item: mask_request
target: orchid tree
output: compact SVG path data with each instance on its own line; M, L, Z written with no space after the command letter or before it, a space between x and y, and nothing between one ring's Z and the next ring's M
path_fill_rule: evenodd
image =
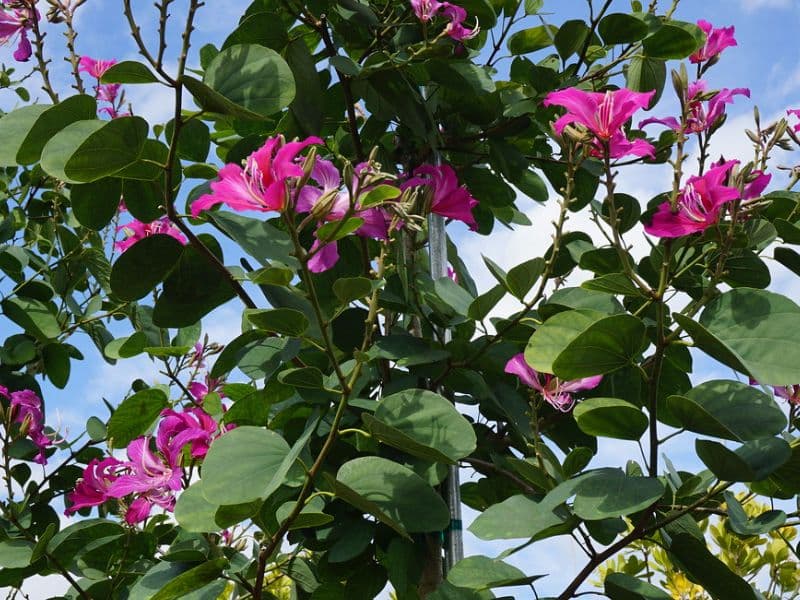
M561 3L538 0L423 0L253 1L228 36L200 46L194 26L200 12L218 9L198 0L119 3L138 60L83 55L77 25L86 0L6 0L0 4L0 39L11 51L0 77L6 113L0 119L0 305L8 332L0 350L0 471L0 584L13 597L39 574L63 578L63 598L102 599L333 598L478 599L502 596L572 598L597 590L614 600L671 598L685 588L723 600L785 597L796 583L796 496L800 491L798 334L800 306L770 286L775 268L800 276L800 172L775 173L772 155L798 147L796 110L765 124L755 110L750 161L713 156L711 142L725 124L728 105L747 101L750 91L718 78L713 68L736 43L733 27L681 21L678 4L589 2L585 20L559 17ZM75 385L74 361L105 361L120 368L135 355L151 359L151 383L136 379L79 433L59 429L50 400ZM488 247L504 227L553 241L544 255L518 256L514 268L466 263L465 246ZM542 573L537 550L558 535L571 538L587 557L576 572ZM125 97L132 86L171 91L173 118L149 123ZM644 170L671 183L654 198L635 198L626 191L626 169ZM725 539L731 548L775 547L781 558L742 566L719 551ZM241 315L224 346L204 333L223 306ZM631 454L613 462L598 459L598 446L626 440ZM696 361L716 361L727 379L689 378ZM531 201L556 206L554 222L530 222ZM461 556L461 505L471 508L463 527L497 551L469 542ZM430 245L444 221L447 268ZM486 267L495 283L480 290L469 271ZM56 77L51 57L65 57L71 80ZM779 563L782 570L765 590L760 573ZM694 450L691 462L673 458L679 443ZM706 535L709 514L716 519L713 546Z

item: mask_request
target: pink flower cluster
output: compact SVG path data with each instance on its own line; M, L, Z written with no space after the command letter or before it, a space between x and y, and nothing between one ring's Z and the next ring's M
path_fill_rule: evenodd
M743 95L749 98L751 93L748 88L722 89L715 92L707 99L703 99L707 94L707 83L701 79L688 85L686 102L688 115L684 126L676 117L654 118L648 118L639 123L640 128L652 123L658 123L664 125L677 132L692 133L698 133L705 132L713 128L721 122L725 115L725 104L733 103L735 95Z
M714 29L712 24L704 20L699 20L697 23L698 27L706 34L706 40L703 46L693 53L689 58L690 62L696 64L717 60L724 49L737 45L734 35L735 28L733 26Z
M65 514L73 514L81 509L100 505L108 500L129 498L124 518L128 524L135 524L145 520L155 505L169 511L173 511L177 494L186 484L183 462L185 447L192 459L201 459L205 456L212 441L233 426L224 426L219 423L199 406L192 406L179 411L170 408L162 411L153 449L150 437L140 437L130 442L127 448L128 461L121 461L113 457L90 461L75 488L67 497L70 504Z
M34 391L27 389L10 393L5 386L0 386L0 395L9 401L9 413L7 422L17 424L22 432L37 446L38 452L33 461L44 466L47 462L46 449L53 445L53 440L44 433L44 416L42 408L42 401Z
M524 359L524 354L520 353L511 358L506 365L504 371L515 375L525 384L540 393L545 400L559 411L567 412L576 404L572 394L574 392L592 389L598 386L602 379L601 375L569 381L563 381L551 374L540 373L533 369Z
M171 236L185 246L187 240L177 227L174 226L168 218L165 216L148 223L144 223L135 219L129 223L117 227L117 232L121 231L126 235L122 240L115 242L115 248L121 252L125 251L140 240L150 236L158 234Z
M123 116L128 116L128 113L120 112L124 99L124 94L120 94L121 84L116 83L110 84L101 84L100 80L107 70L116 64L117 60L97 60L87 56L83 56L80 58L78 70L87 74L96 79L96 84L94 87L97 100L109 104L99 109L99 112L107 115L112 119Z
M461 41L475 37L479 32L480 28L478 22L473 29L469 29L462 24L467 18L467 13L465 9L449 2L440 2L437 0L410 0L413 9L417 17L421 22L426 23L430 22L438 13L450 21L444 31L447 36L456 41Z
M759 197L770 181L771 175L758 171L752 172L752 180L745 185L741 194L738 189L727 185L731 169L739 162L734 160L715 165L701 176L691 176L681 191L674 207L668 201L659 205L650 223L645 226L645 232L655 236L665 238L675 238L701 232L718 222L724 206L731 201L738 199L748 200Z
M342 178L334 163L324 159L316 159L305 184L297 193L295 205L290 205L288 193L293 184L304 176L300 152L310 145L323 143L319 138L309 137L302 141L285 142L281 136L267 139L263 147L251 154L246 160L243 167L230 163L219 170L218 180L211 183L212 193L203 195L192 204L191 211L194 217L218 204L224 204L236 211L252 210L284 213L289 207L298 213L312 215L317 222L316 238L309 252L309 270L318 273L328 270L337 263L339 256L337 242L319 238L318 231L324 224L355 216L364 222L354 231L354 235L383 241L389 236L390 216L382 207L362 207L363 198L374 187L372 183L363 183L373 174L366 171L371 168L367 163L357 164L349 190L342 190ZM429 186L432 191L431 212L463 221L473 228L477 226L470 210L478 203L463 186L459 186L455 171L447 165L439 166L423 165L413 172L413 176L401 185L401 189L417 186Z
M623 127L637 110L647 108L656 91L640 93L625 88L603 92L588 92L574 87L549 93L543 102L544 106L560 106L567 109L567 113L557 119L554 125L555 132L560 135L568 125L577 124L587 129L593 137L591 154L604 157L607 151L610 158L619 158L630 155L641 157L646 156L654 156L655 150L652 144L642 139L628 140Z
M34 20L39 21L40 17L39 13L31 8L24 7L20 8L11 8L0 2L0 45L10 44L17 38L17 47L13 54L14 59L21 62L28 61L32 54L32 47L27 35L28 30L32 29Z

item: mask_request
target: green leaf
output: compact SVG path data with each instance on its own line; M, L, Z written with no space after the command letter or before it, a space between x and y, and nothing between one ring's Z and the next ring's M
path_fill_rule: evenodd
M168 274L164 280L163 291L156 301L153 314L153 322L160 327L171 327L178 328L192 325L214 309L235 296L234 290L227 279L194 246L184 246L177 264ZM221 251L216 241L210 236L202 233L201 240L221 262ZM135 245L125 255L136 247Z
M576 19L572 19L564 22L559 28L555 36L554 44L560 57L565 60L582 49L585 42L592 32L588 25L582 20Z
M383 204L384 202L398 198L400 196L401 190L397 187L392 185L382 184L374 187L360 198L360 205L362 209Z
M0 120L0 134L4 142L0 148L0 166L14 166L19 164L17 157L19 150L28 137L39 117L52 106L47 104L34 105L23 107L5 114Z
M436 393L423 390L406 390L384 397L378 403L374 416L364 412L362 416L375 437L387 444L421 458L455 464L457 460L466 457L476 449L476 436L470 423L456 409L450 401Z
M316 237L323 242L332 242L343 238L360 228L364 224L364 219L359 217L351 217L344 221L333 221L320 226L316 231Z
M159 82L157 78L148 67L141 63L134 61L122 61L112 66L104 72L101 78L101 83L108 84L118 83L125 84L139 84L154 83Z
M681 59L685 58L702 46L705 40L705 35L696 24L672 20L665 23L653 33L644 39L643 44L644 54L650 58L669 59Z
M273 114L287 107L295 96L294 79L290 68L277 52L259 45L249 44L238 44L225 49L216 56L206 70L203 79L204 83L231 102L257 114L265 116Z
M104 519L95 518L82 520L65 527L53 536L47 545L47 551L50 555L58 557L65 564L70 564L75 556L84 551L88 544L103 538L112 539L122 537L125 532L120 524Z
M784 247L778 247L774 249L774 259L797 275L800 275L800 254L792 249Z
M648 34L649 28L647 23L642 19L634 15L623 13L612 13L603 17L598 24L598 31L603 40L606 45L623 44L632 43L641 40Z
M173 562L161 561L152 566L130 589L127 600L152 600L164 587L169 586L171 582L176 580L189 569L189 564L182 562ZM211 583L181 596L182 600L217 600L223 593L227 585L226 580L218 579ZM225 563L220 562L223 569ZM215 559L221 561L226 559Z
M717 442L709 440L695 440L695 446L696 452L705 465L721 480L746 482L761 481L782 466L790 459L792 452L790 447L785 440L778 438L766 438L759 440L754 440L746 443L734 451Z
M70 352L66 345L56 343L52 343L42 347L42 356L45 372L53 385L60 389L64 389L69 379L70 371Z
M204 460L202 475L202 493L210 503L218 505L232 505L244 503L265 497L265 493L274 485L273 480L280 471L280 467L290 448L287 442L276 432L261 428L249 426L242 426L225 433L213 442Z
M494 559L481 555L465 557L455 564L447 574L447 581L454 586L478 590L483 590L498 587L529 584L532 579L519 569L498 559ZM533 575L533 579L538 577Z
M465 316L468 314L469 308L474 299L465 289L461 287L448 277L440 277L434 281L434 293L437 299L441 301L448 308L457 314Z
M109 419L107 430L109 441L116 448L126 447L133 439L145 434L158 417L161 411L169 406L168 400L164 392L156 388L148 388L134 394L123 401Z
M636 477L629 476L619 469L605 469L593 472L577 486L573 507L574 513L582 519L593 520L625 516L644 509L656 502L664 493L664 485L658 478Z
M90 229L99 230L107 226L117 213L122 193L122 181L114 178L104 178L92 183L72 186L70 193L70 198L74 214L81 225Z
M634 91L641 92L648 92L656 89L656 93L651 101L651 106L654 106L659 100L663 92L666 80L666 65L665 60L656 58L638 56L634 56L629 63L625 72L626 80L626 87Z
M124 300L136 300L142 298L152 291L176 266L184 249L180 242L168 235L156 234L140 240L124 252L114 264L111 271L111 288L115 295Z
M371 359L382 358L393 360L397 362L398 366L412 366L433 363L444 360L450 356L448 352L440 348L431 347L431 342L405 334L396 334L377 339L368 353Z
M581 288L595 291L599 291L610 294L637 297L641 297L642 293L631 281L627 276L621 273L609 273L581 283Z
M106 424L96 416L92 416L87 419L85 428L87 434L92 441L96 442L105 440L107 436Z
M128 337L119 338L110 342L105 346L104 351L105 356L112 359L129 358L142 353L148 342L147 335L142 331L138 331Z
M439 494L419 476L406 467L389 460L374 456L368 456L347 461L338 471L335 484L335 492L338 497L359 509L372 515L402 535L409 533L441 531L447 527L450 519L447 507Z
M182 80L183 84L192 95L196 103L206 112L215 113L232 116L236 118L247 120L264 120L263 116L255 112L246 109L231 101L202 82L186 74Z
M540 326L532 336L525 350L525 360L539 372L552 373L563 379L575 379L611 372L627 365L642 350L645 328L643 322L629 314L606 315L593 310L572 310L556 314Z
M293 269L299 268L299 264L295 257L291 255L294 249L289 234L260 219L251 218L228 212L219 211L211 213L206 212L205 216L219 226L226 235L239 244L242 249L265 266L270 266L271 261L277 261Z
M553 44L554 38L558 31L557 27L550 25L543 25L517 31L508 38L507 46L510 53L515 55L530 53L547 47Z
M280 52L288 42L288 33L287 28L279 13L274 12L261 11L248 15L242 19L238 26L228 37L222 45L222 50L237 44L259 44Z
M116 173L137 160L142 150L148 131L148 123L140 117L120 117L109 121L78 121L69 125L51 137L42 150L41 163L42 169L50 175L69 183L91 182Z
M61 327L49 304L31 298L19 297L10 297L2 301L3 312L10 320L19 325L29 334L41 341L57 338L61 333Z
M623 400L614 398L589 398L578 403L574 408L573 415L580 429L590 435L629 440L638 440L648 427L648 417L636 406Z
M469 307L468 312L469 318L477 320L484 320L501 299L505 296L506 292L503 286L498 284L487 292L475 298Z
M680 533L672 537L668 550L679 560L678 567L686 570L691 577L696 581L716 600L756 600L756 596L751 586L735 574L721 561L710 553L704 542L687 533Z
M198 590L217 579L221 574L223 569L229 565L227 558L222 557L204 563L188 570L184 572L172 579L153 596L151 600L174 600L185 597L192 592Z
M204 162L208 156L210 145L210 132L208 126L198 119L183 121L178 141L177 154L180 158L197 162ZM174 123L172 119L165 127L165 135L167 140L172 140L174 129ZM214 167L207 165L194 165L193 168L204 168L213 171L203 178L210 179L217 175ZM188 172L192 166L191 165L183 171L189 176Z
M277 333L288 336L299 337L309 328L309 319L301 312L293 309L285 308L278 308L267 310L247 310L245 313L246 318L254 325L258 328L263 330Z
M526 261L510 269L506 276L506 283L509 291L518 299L523 299L543 273L545 268L545 260L540 257Z
M0 542L0 567L9 569L26 567L30 564L34 547L32 543L23 539L16 539L12 538Z
M697 433L735 441L748 441L771 437L782 431L786 425L786 418L773 399L755 387L734 381L714 380L697 385L683 396L672 396L668 398L669 409L683 428Z
M67 126L77 121L96 119L97 101L89 95L77 95L65 99L55 106L45 105L35 105L14 111L0 120L0 134L5 143L0 151L0 163L17 164L32 164L38 161L45 145L53 136ZM20 116L13 116L19 112ZM42 113L39 108L44 109Z
M369 279L362 277L349 277L347 278L338 278L333 284L333 293L342 304L349 304L350 302L364 298L373 291L372 283Z
M315 367L304 367L300 368L289 369L281 372L278 377L279 381L284 384L299 388L314 389L321 389L324 387L322 371Z
M548 529L563 523L565 519L553 512L563 501L555 502L550 501L546 498L540 502L523 495L514 495L499 503L491 506L479 515L469 527L469 531L482 540L531 538Z
M610 600L672 600L672 597L653 585L636 577L624 573L616 572L611 572L606 577L604 583L604 591Z
M781 295L766 291L746 288L738 288L722 294L706 307L697 323L682 317L675 318L684 326L700 348L714 358L735 369L748 374L763 385L784 385L796 379L797 367L795 358L797 349L796 331L800 330L800 308L796 303Z
M728 525L732 531L740 535L747 536L762 535L783 526L786 520L786 514L781 510L770 510L750 519L745 511L732 492L726 490L723 494L728 511Z
M289 526L289 530L318 527L334 521L334 516L323 512L325 504L321 497L318 496L313 498L306 504L298 515ZM289 516L295 505L295 501L290 501L281 505L276 512L275 516L277 521L281 523Z

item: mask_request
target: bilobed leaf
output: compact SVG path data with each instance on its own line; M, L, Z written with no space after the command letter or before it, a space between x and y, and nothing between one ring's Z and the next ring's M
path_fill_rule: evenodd
M769 396L755 387L734 381L712 380L698 385L682 396L672 396L668 398L669 408L682 427L697 433L735 441L748 441L771 437L779 433L786 425L786 418L783 412Z
M628 476L621 469L603 469L591 473L577 486L573 508L576 515L583 519L594 520L625 516L644 509L656 502L664 493L664 485L658 478Z
M258 113L243 107L230 100L201 81L186 74L182 80L183 84L192 95L196 103L204 110L208 112L232 116L238 118L248 120L263 120L265 117Z
M767 438L747 442L735 451L727 448L719 442L708 440L695 440L695 446L697 454L707 467L721 480L750 482L763 480L787 462L790 458L792 453L790 447L786 441L780 438Z
M17 539L11 538L0 542L0 566L7 569L24 567L30 564L34 547L32 543L24 539Z
M241 248L264 266L268 266L272 261L277 261L291 268L299 268L299 264L295 257L291 255L293 248L291 240L288 234L263 220L224 211L218 211L211 213L205 213L207 217L220 227L225 234L239 244Z
M198 590L215 581L221 574L223 569L229 565L227 558L221 557L203 563L184 572L172 579L154 595L152 596L151 600L176 600L180 598L186 598L189 594Z
M573 415L580 429L589 435L600 436L618 439L638 440L648 427L648 417L636 406L623 400L615 398L589 398L578 403L574 408Z
M70 197L74 215L82 226L98 231L108 225L117 212L122 194L122 181L115 178L104 178L91 183L71 186Z
M156 388L148 388L132 395L124 400L117 408L110 418L108 423L107 432L108 438L115 448L121 448L128 445L134 439L145 434L158 417L161 411L168 406L168 401L164 392Z
M143 238L125 251L117 260L112 267L111 274L111 288L115 295L124 300L136 300L142 298L152 291L174 269L180 258L183 248L180 242L170 236L162 234L158 234Z
M45 111L53 106L45 104L39 105L35 104L17 109L6 114L0 119L0 133L4 142L0 148L0 165L7 166L13 166L18 164L17 159L18 150L26 139L37 120Z
M70 355L69 350L65 345L57 343L50 343L42 348L42 358L47 376L56 388L63 389L69 380L70 370Z
M202 481L197 481L184 490L179 496L174 509L174 516L183 529L192 532L216 532L219 528L214 518L218 506L208 501L202 493Z
M469 531L482 540L509 539L517 539L533 537L545 530L564 522L564 518L553 512L560 502L552 503L545 500L538 502L524 495L514 495L500 503L491 506L477 517L469 527Z
M665 23L653 33L642 40L645 55L651 58L668 59L682 59L687 57L701 46L705 40L705 35L699 27L692 23L671 20Z
M141 63L134 61L122 61L112 66L104 72L101 78L101 83L108 84L118 83L125 84L139 84L154 83L159 82L157 78L148 67Z
M518 31L510 36L507 43L508 51L515 55L528 53L545 48L553 44L554 37L558 31L557 27L550 25L542 25Z
M377 438L390 445L422 458L451 463L472 453L476 446L476 437L471 425L455 408L450 401L436 393L424 390L406 390L384 397L379 401L373 416L364 413L363 416Z
M528 577L519 569L498 559L493 559L486 556L477 555L467 557L457 562L447 574L447 581L455 586L472 589L479 590L516 585L524 585L537 578L537 576Z
M510 269L506 275L506 283L510 292L517 298L523 299L543 273L545 268L545 262L543 258L539 257L527 261L516 266Z
M9 319L22 327L27 333L40 340L48 340L58 337L61 332L61 327L50 305L32 298L18 297L10 297L2 301L3 312Z
M347 278L338 278L333 284L333 290L334 294L342 304L349 304L350 302L364 298L372 292L372 283L369 279L362 277L349 277Z
M291 449L288 444L277 432L253 426L242 426L234 429L214 440L204 460L202 475L202 493L210 503L218 505L229 505L240 504L265 497L265 493L270 489L284 459Z
M728 525L735 533L745 536L761 535L780 527L786 522L786 514L781 510L769 510L751 519L747 514L733 493L726 490L723 494L728 511Z
M540 326L531 338L525 350L525 360L539 372L552 373L564 379L574 379L611 372L627 365L641 350L645 332L644 322L628 314L607 315L591 310L571 310L556 314Z
M641 18L635 15L623 13L611 13L603 17L598 24L598 31L604 42L607 45L632 43L641 40L647 35L649 28L647 23Z
M90 120L78 121L69 125L57 133L47 142L42 151L41 164L43 170L50 175L69 183L91 182L116 173L137 160L142 150L149 128L147 122L140 117L120 117L110 121Z
M374 516L403 535L410 533L440 531L447 527L449 520L449 513L446 505L439 494L419 476L406 467L395 462L375 456L368 456L347 461L338 471L335 484L335 492L338 497L359 509Z
M781 295L763 290L739 288L723 293L706 307L697 323L683 317L676 317L693 338L698 347L714 358L735 369L748 374L760 383L767 385L785 385L796 378L797 372L796 362L797 346L796 332L800 329L800 307L793 301Z
M388 200L392 200L400 196L401 190L395 186L384 184L376 186L360 198L360 208L366 208L379 205Z
M666 80L666 64L664 59L641 56L634 56L627 66L626 74L626 86L633 91L644 92L648 92L656 89L656 93L651 101L653 107L659 100L663 92Z
M90 120L95 118L97 109L97 102L91 95L79 94L65 99L51 107L41 114L19 146L16 157L19 164L32 164L38 161L47 142L57 133L72 123L82 120Z
M610 600L672 600L672 597L653 585L636 577L624 573L616 572L610 572L606 577L604 583L605 592Z
M277 52L263 46L252 44L238 44L227 48L217 55L205 71L203 79L204 83L233 103L257 114L266 116L277 112L288 106L295 96L294 79L290 68Z
M258 328L267 331L278 333L284 335L296 337L301 336L308 328L309 322L306 316L301 312L293 309L285 308L276 308L278 309L258 310L250 310L245 313L247 319Z

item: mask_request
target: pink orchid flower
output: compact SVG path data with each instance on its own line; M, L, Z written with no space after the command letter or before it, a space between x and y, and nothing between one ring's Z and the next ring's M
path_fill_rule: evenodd
M350 198L348 192L340 189L341 178L338 170L332 162L324 159L317 159L310 177L322 187L307 185L299 192L296 209L300 213L305 213L320 209L320 226L326 222L340 221L344 219L350 209ZM383 209L379 208L360 209L361 197L370 190L369 186L359 190L359 196L355 199L352 215L365 221L354 233L358 236L381 240L388 240L389 217ZM311 248L312 256L308 264L310 271L316 273L323 272L333 267L339 260L338 247L335 241L326 243L316 238ZM365 162L356 166L351 188L355 189L360 175L369 167ZM326 202L324 208L319 205Z
M793 384L795 385L783 386L773 386L773 389L776 395L786 400L790 403L796 405L800 405L800 384Z
M477 36L480 30L479 24L476 23L475 27L471 29L464 27L463 24L467 17L467 13L465 9L459 6L446 2L442 4L441 12L446 18L450 19L450 23L445 27L445 33L452 39L456 41L462 41Z
M176 465L180 463L182 452L185 445L191 443L190 453L193 458L203 458L206 454L211 443L219 433L219 425L216 420L199 407L191 407L178 412L173 409L166 409L161 412L162 419L159 425L157 435L157 447L164 452L169 464Z
M430 21L440 9L442 4L436 0L411 0L411 4L415 14L420 21L426 23Z
M430 186L432 193L432 200L429 212L464 222L473 230L477 229L477 224L471 210L479 203L464 185L459 186L457 175L452 167L446 164L435 166L427 164L414 169L413 176L401 185L402 189L417 186Z
M37 11L28 8L20 9L10 9L0 5L0 36L0 45L5 45L11 43L14 38L19 37L17 47L13 54L14 59L21 62L28 61L32 54L32 47L27 35L27 31L33 27L32 21L34 18L38 21L40 17Z
M121 465L129 471L119 476L109 487L107 494L110 498L121 498L133 494L137 497L131 502L125 515L126 522L130 524L139 523L148 517L153 506L157 505L168 511L173 511L176 499L174 493L182 488L182 469L176 464L169 462L164 448L159 448L159 454L154 453L149 447L149 438L141 437L132 441L128 446L127 451L129 460Z
M53 440L44 433L44 415L42 409L42 401L34 391L28 389L9 393L6 387L0 386L0 394L10 400L9 407L11 422L21 425L25 424L26 430L26 436L40 449L33 461L44 466L48 462L45 453L47 448L53 445Z
M138 241L147 237L158 234L167 235L175 239L183 245L187 244L187 239L183 235L178 228L171 224L170 220L166 216L149 223L145 223L135 220L127 224L118 226L116 231L123 231L126 236L124 239L115 243L115 248L121 252L124 252Z
M466 28L463 24L468 15L466 11L463 7L446 2L440 2L436 0L411 0L411 4L415 14L421 22L426 23L432 20L437 13L439 13L450 21L444 31L447 36L456 41L461 41L475 37L479 33L480 29L478 22L473 29Z
M323 143L319 137L309 137L302 141L285 143L282 136L267 139L260 149L249 155L243 168L235 164L227 164L218 172L218 180L211 183L212 193L203 195L192 204L191 211L194 217L199 216L200 212L223 202L235 211L251 210L264 211L283 211L286 200L286 183L289 178L300 178L303 174L302 168L295 160L298 154L309 145Z
M693 176L689 178L685 187L681 191L674 212L669 202L662 203L653 216L651 223L645 226L645 231L652 235L664 238L676 238L703 231L718 222L723 205L740 197L738 189L724 185L731 169L739 161L729 161L722 164L714 166L701 176Z
M113 59L107 60L94 59L88 56L82 56L79 61L78 71L83 72L99 80L109 68L115 65L117 61Z
M703 46L689 56L690 62L695 64L717 59L724 49L737 45L734 35L735 28L733 26L714 29L710 22L703 20L698 20L697 25L706 35L706 40Z
M123 463L112 456L101 460L95 458L91 460L84 470L82 477L78 481L73 491L66 496L71 505L65 510L65 514L70 515L81 509L100 505L109 499L108 492L113 482L117 479L120 467Z
M654 156L655 150L653 146L644 140L628 140L622 128L637 110L647 108L656 91L640 93L623 88L615 91L607 91L603 93L585 91L575 88L570 88L549 93L543 102L545 106L563 106L568 112L556 120L553 128L560 136L567 125L576 123L585 127L595 136L594 147L594 154L603 154L607 145L610 158L618 158L629 155L640 156Z
M748 88L721 89L705 102L699 98L706 93L707 85L705 81L699 80L688 86L687 95L688 116L684 127L676 117L656 118L648 118L639 123L640 128L648 124L657 123L664 125L677 132L692 133L698 133L707 131L719 123L725 114L725 104L733 103L735 95L743 95L749 98L751 93Z
M511 358L506 365L504 371L515 375L525 384L542 394L543 398L556 409L563 412L568 412L576 402L571 393L575 392L592 389L598 386L602 379L600 375L569 381L563 381L551 374L540 373L533 369L524 359L524 354L520 353Z

